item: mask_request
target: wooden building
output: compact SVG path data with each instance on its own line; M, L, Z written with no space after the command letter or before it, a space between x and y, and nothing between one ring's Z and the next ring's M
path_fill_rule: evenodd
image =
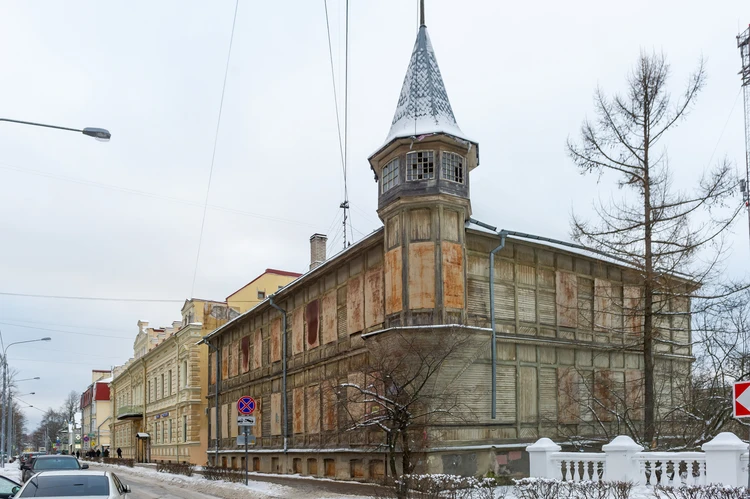
M348 479L376 479L386 472L382 433L349 431L347 417L336 392L326 388L350 382L371 364L374 343L385 344L403 334L436 338L450 328L471 338L449 365L465 412L460 421L431 424L424 430L419 447L419 471L479 475L503 467L514 471L524 468L523 447L541 436L594 435L614 422L617 403L627 405L632 421L639 421L643 356L627 344L640 333L641 324L636 313L640 299L637 274L624 266L550 245L511 237L496 255L493 284L496 346L496 403L492 408L492 381L489 254L500 245L497 234L470 228L470 172L479 165L479 147L457 125L424 24L419 31L390 132L384 144L368 159L378 182L378 214L385 226L313 269L246 312L207 335L203 341L209 345L209 463L244 469L244 449L237 445L236 402L241 396L252 395L258 404L248 467L260 472L293 473ZM660 410L667 411L685 383L691 360L688 300L674 301L663 329L669 340L660 344L657 354Z

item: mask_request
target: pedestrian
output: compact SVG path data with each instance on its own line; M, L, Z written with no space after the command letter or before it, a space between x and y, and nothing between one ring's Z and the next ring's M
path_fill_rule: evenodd
M109 448L105 448L103 452L103 457L108 458L109 456Z
M118 447L116 450L117 455L118 459L121 459L122 457L122 452L121 448Z
M80 458L80 451L78 450L76 450L76 456L79 460Z
M98 449L96 451L96 456L98 459L101 455L101 451L102 450Z

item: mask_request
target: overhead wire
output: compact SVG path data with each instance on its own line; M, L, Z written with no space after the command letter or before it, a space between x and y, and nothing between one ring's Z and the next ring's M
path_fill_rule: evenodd
M190 296L193 296L194 292L201 250L207 210L208 203L214 166L223 108L225 93L234 35L239 0L235 0L235 6L231 32L227 57L220 101L219 111L217 119L211 163L207 185L198 246Z
M4 292L0 292L0 296L8 296L34 298L54 299L77 300L100 301L118 302L153 303L181 303L185 301L184 299L152 299L130 298L114 298L102 297L80 296L51 295L39 294Z
M55 332L65 334L70 334L80 336L85 336L101 338L112 339L123 339L132 340L135 336L124 336L108 335L89 333L76 332L72 331L68 331L56 329L46 328L9 323L10 322L0 322L0 324L13 327L17 327L42 331Z

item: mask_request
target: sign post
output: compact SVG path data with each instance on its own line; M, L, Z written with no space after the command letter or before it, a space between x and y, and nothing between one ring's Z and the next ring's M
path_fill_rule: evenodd
M739 381L734 383L733 388L733 416L736 418L746 418L750 417L750 381ZM747 486L750 490L750 459L748 462L748 482ZM748 450L750 456L750 428L749 431Z
M243 427L245 459L245 485L248 486L248 473L249 469L248 456L248 449L249 431L250 427L255 425L255 417L250 415L254 412L256 405L255 400L249 396L242 396L237 403L237 411L241 414L238 418L238 426Z

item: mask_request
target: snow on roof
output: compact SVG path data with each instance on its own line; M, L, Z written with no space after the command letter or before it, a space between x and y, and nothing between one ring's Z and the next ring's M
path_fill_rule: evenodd
M460 130L453 113L426 27L422 25L419 30L399 98L392 125L384 145L388 144L394 139L441 132L472 142Z
M110 383L113 381L113 377L111 376L106 378L98 380L97 379L97 383Z

